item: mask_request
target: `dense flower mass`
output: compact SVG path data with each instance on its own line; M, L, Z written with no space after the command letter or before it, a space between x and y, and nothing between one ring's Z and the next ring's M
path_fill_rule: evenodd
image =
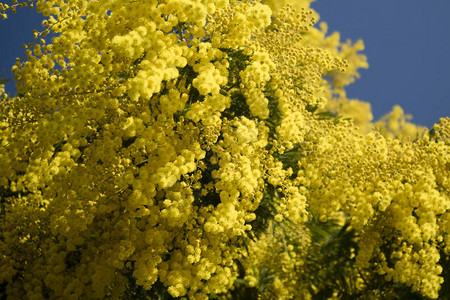
M345 87L359 77L358 68L368 68L361 41L341 43L338 32L328 35L325 22L313 27L319 15L308 8L311 0L291 1L209 0L71 0L13 0L11 4L0 3L2 17L22 6L33 6L44 16L42 32L35 31L35 40L26 46L26 58L12 66L19 94L10 98L0 85L0 229L0 292L8 299L155 299L159 297L273 299L356 296L384 298L403 289L436 299L444 279L443 267L450 251L450 118L443 118L430 130L413 125L400 107L373 124L369 103L346 98Z

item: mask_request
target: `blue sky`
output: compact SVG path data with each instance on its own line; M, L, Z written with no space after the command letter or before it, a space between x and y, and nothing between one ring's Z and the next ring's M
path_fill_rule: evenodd
M321 20L328 22L330 31L339 31L343 40L348 38L352 40L363 39L366 46L364 53L368 56L369 69L360 71L363 77L347 88L348 96L370 102L376 119L386 113L396 104L400 104L406 112L413 115L415 123L431 127L441 117L450 115L450 0L381 0L373 1L351 0L318 0L311 5L321 16ZM33 41L32 29L40 29L40 17L32 9L22 8L14 15L10 15L7 20L0 20L0 74L11 78L10 68L14 63L16 57L23 57L25 52L21 44ZM15 93L14 83L12 80L6 87L8 92Z
M343 40L348 38L352 40L363 39L366 48L363 52L368 56L369 69L361 71L361 78L347 88L347 96L370 102L376 119L390 110L394 104L399 104L408 113L413 115L415 123L430 127L438 121L440 117L450 116L450 0L380 0L374 1L352 0L318 0L311 5L320 15L322 20L328 23L330 31L339 31Z

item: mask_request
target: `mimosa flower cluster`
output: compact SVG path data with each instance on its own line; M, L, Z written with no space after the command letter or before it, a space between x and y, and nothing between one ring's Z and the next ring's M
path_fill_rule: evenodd
M330 279L337 265L313 265L311 257L330 245L326 239L317 244L314 228L337 222L330 233L337 237L332 240L345 246L345 255L337 257L354 283L354 294L379 297L383 293L366 282L371 279L402 284L423 295L436 299L443 280L441 262L450 252L450 118L443 118L429 131L411 124L399 106L384 118L374 124L368 103L346 97L345 87L359 77L358 68L368 68L361 41L341 43L338 32L328 36L326 23L313 27L319 14L309 9L310 0L294 1L214 0L89 0L69 1L54 0L14 1L10 4L0 3L2 17L22 6L33 6L44 16L42 32L35 31L35 40L26 45L26 58L13 66L19 96L11 97L0 86L0 291L9 299L121 299L169 297L187 299L227 298L243 289L258 290L261 298L276 299L309 298L319 295L320 289L327 287L336 298L342 293L333 280L318 282L314 274ZM349 236L349 243L338 242Z

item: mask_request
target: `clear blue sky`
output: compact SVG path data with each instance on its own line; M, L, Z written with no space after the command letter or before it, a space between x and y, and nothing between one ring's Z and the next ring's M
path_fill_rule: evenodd
M376 119L390 110L395 103L401 105L406 112L413 115L415 123L430 127L438 121L440 117L450 116L450 0L378 0L374 1L352 0L318 0L311 5L320 15L322 20L328 23L330 31L339 31L343 40L348 38L352 40L363 39L366 48L364 52L368 56L369 69L361 71L361 78L347 88L348 96L370 102Z
M366 46L364 53L368 56L370 66L368 70L361 70L362 78L347 89L349 97L361 99L371 103L375 119L388 112L396 104L400 104L406 112L412 114L416 123L430 127L441 117L450 115L450 0L381 0L373 1L351 0L318 0L311 5L321 15L321 19L328 23L330 31L339 31L343 39L349 38L352 40L363 39ZM7 20L0 20L0 74L11 77L10 69L17 57L23 57L25 51L22 47L23 43L32 41L32 29L40 29L40 16L28 8L21 8L16 15L10 15ZM10 82L6 88L9 93L15 93L14 83Z

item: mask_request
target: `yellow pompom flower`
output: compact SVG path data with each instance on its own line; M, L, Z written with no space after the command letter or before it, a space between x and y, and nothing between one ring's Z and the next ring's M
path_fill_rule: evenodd
M446 260L450 251L450 171L449 118L444 118L429 131L412 124L399 106L378 122L373 122L369 103L346 97L345 87L359 77L358 69L367 67L363 42L341 42L339 33L328 34L325 22L313 27L319 14L309 9L310 0L288 1L215 0L79 1L44 0L35 2L36 10L44 16L42 31L33 31L35 41L25 45L25 59L18 59L12 70L17 81L18 96L11 98L0 84L0 293L10 299L121 299L173 297L184 299L230 298L252 290L260 299L308 299L324 295L374 297L396 293L389 281L431 298L438 298ZM2 18L19 7L34 4L27 0L0 4Z

